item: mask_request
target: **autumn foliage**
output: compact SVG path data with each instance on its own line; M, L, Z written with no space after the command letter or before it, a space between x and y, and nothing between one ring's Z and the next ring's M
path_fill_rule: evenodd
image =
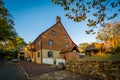
M119 53L120 51L120 39L119 41L120 37L120 22L117 22L113 23L108 23L105 25L106 26L102 28L98 33L97 37L95 37L99 40L104 42L104 48L107 50L104 52L109 53Z

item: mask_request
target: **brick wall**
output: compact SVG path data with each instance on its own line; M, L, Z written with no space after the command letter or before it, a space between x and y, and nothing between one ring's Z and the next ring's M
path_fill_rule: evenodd
M74 52L70 52L66 53L60 54L60 58L66 59L67 60L76 59L80 59L79 54L80 53Z
M66 32L65 32L63 28L60 24L60 23L57 24L52 27L52 28L45 32L42 36L42 48L44 49L53 50L60 51L64 48L66 47L66 43L68 43L70 47L72 45L72 41L71 40L68 36ZM49 40L53 40L53 45L51 46L49 46ZM56 32L55 33L55 35L52 35L52 31ZM64 39L64 35L66 35L66 39Z

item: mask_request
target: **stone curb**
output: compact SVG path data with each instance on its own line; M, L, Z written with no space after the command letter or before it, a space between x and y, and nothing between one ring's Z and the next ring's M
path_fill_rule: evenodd
M22 65L20 63L20 67L23 71L28 80L32 80L31 79L28 74L24 69Z

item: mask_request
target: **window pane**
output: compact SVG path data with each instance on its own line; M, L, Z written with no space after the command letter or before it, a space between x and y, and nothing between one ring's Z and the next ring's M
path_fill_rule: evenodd
M37 55L37 57L40 57L40 52L38 52Z
M40 46L40 40L38 43L38 46Z
M52 35L55 36L55 31L52 31Z
M64 35L64 39L66 39L66 35Z
M52 46L53 45L53 41L51 40L49 40L49 45Z
M66 43L66 47L69 47L69 45L70 44Z
M48 52L48 57L53 57L53 52L51 51Z

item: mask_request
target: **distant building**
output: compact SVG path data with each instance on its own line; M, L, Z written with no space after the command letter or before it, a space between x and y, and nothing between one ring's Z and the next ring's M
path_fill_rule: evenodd
M86 47L85 52L87 55L101 55L104 51L104 43L92 43L92 44Z
M18 59L22 61L22 60L26 60L31 58L30 54L31 56L30 51L30 47L31 41L29 44L23 47L21 51L18 52Z
M31 47L30 52L31 57L32 61L38 63L42 63L43 58L51 58L55 59L60 58L60 53L63 54L62 52L64 48L69 49L70 47L74 47L68 52L78 52L76 44L74 43L68 34L61 22L61 19L58 15L56 18L56 24L55 24L51 27L42 33L34 40L30 46Z

